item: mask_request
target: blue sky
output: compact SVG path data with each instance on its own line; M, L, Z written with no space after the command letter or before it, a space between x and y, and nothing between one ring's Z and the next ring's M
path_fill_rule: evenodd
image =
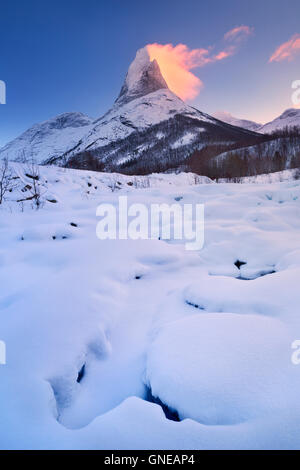
M204 84L203 91L190 103L208 113L223 109L237 116L262 121L271 120L291 105L291 82L300 78L300 53L294 60L268 63L268 59L278 46L300 31L300 0L217 0L213 1L193 0L166 0L136 1L62 0L42 1L30 0L5 2L1 0L0 7L0 80L5 80L7 87L7 105L0 105L0 146L35 123L67 111L80 111L97 118L109 108L118 94L129 64L133 59L137 49L149 43L174 44L182 43L192 48L222 47L222 39L225 33L235 27L247 24L255 31L231 58L192 71Z

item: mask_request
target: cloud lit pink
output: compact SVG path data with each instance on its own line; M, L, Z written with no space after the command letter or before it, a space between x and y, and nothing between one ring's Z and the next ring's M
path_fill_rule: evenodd
M224 35L224 39L228 41L236 40L240 40L252 34L253 32L253 28L250 27L245 25L241 25L241 26L236 27L229 31Z
M291 39L284 43L279 46L272 55L269 60L269 62L280 62L286 60L290 61L294 59L296 55L300 53L300 34L294 34Z
M160 67L162 74L170 89L184 100L192 100L198 95L204 83L195 75L190 70L217 62L225 59L233 55L237 52L241 38L248 36L252 30L249 26L240 26L229 31L224 37L225 41L232 43L219 52L213 53L214 45L207 48L190 49L184 44L179 44L175 46L171 44L164 45L156 43L146 45L151 60L156 59Z

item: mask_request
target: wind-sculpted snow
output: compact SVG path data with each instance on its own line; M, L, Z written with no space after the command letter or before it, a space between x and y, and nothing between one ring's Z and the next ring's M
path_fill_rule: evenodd
M117 449L213 449L284 449L299 448L300 428L300 408L299 404L300 368L291 362L292 344L300 335L299 303L300 245L300 182L296 180L275 183L213 184L209 179L186 174L139 177L88 172L41 166L39 181L42 191L42 206L37 212L30 201L16 203L30 181L26 167L15 163L14 168L19 184L0 207L0 339L6 343L7 365L0 365L0 447L4 449L22 448ZM118 195L128 195L128 203L205 204L205 245L200 252L187 252L180 240L99 240L96 236L96 208L101 203L118 204ZM172 411L182 421L176 422L168 419Z
M295 401L299 380L290 361L289 343L290 339L284 324L277 320L261 315L230 313L200 313L167 324L162 328L150 347L147 363L147 378L153 394L178 412L180 419L190 418L207 425L222 425L237 424L286 409L286 403Z

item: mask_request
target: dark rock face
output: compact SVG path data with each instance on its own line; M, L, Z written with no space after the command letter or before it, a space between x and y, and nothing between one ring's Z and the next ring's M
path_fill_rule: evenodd
M161 73L160 69L156 60L151 61L153 62L149 62L148 66L144 69L141 76L135 86L133 90L129 90L126 79L121 89L119 96L116 101L116 103L122 105L127 103L135 99L156 91L161 89L168 88L167 84L164 79Z

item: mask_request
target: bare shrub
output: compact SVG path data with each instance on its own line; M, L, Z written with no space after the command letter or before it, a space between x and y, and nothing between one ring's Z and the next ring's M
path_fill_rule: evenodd
M42 194L40 177L39 168L37 164L32 160L27 166L25 172L25 176L31 180L31 185L26 184L25 188L30 192L30 196L26 197L27 198L20 199L16 202L32 201L33 207L37 210L41 208L42 204Z
M4 159L0 165L0 204L2 204L5 198L5 196L8 192L12 192L16 187L17 186L15 182L16 178L12 170L9 165L8 160L9 159Z

